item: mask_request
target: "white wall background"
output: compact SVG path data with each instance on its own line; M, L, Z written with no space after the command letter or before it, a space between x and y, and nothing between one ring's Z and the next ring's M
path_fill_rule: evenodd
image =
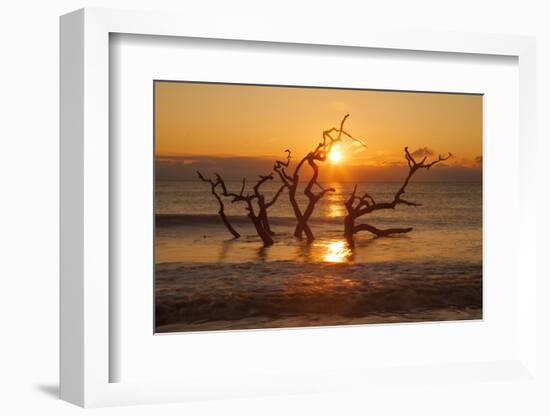
M0 217L0 413L8 415L27 414L76 414L83 410L56 399L58 380L58 63L58 16L83 6L184 11L193 19L204 19L205 25L212 13L230 17L237 14L280 20L282 29L288 24L301 24L306 31L309 24L325 23L328 30L337 30L340 25L380 25L448 30L536 35L538 44L538 111L540 199L538 209L540 221L539 244L540 256L539 267L550 280L549 268L542 260L550 246L543 237L550 231L549 221L541 215L548 209L548 178L545 155L550 155L550 122L550 14L546 0L472 0L450 1L437 0L283 1L185 1L154 0L69 1L7 0L0 10L0 184L1 188ZM500 383L472 386L460 384L434 387L438 394L427 394L425 386L396 392L390 389L384 395L355 397L342 393L331 395L269 398L91 410L100 415L147 414L237 414L241 415L320 414L434 414L457 415L476 414L527 415L550 414L550 404L546 398L550 387L535 389L528 383L520 387ZM550 349L550 308L543 302L550 293L550 284L544 281L539 285L541 318L539 334L543 344L539 358L547 376L550 372L547 359Z

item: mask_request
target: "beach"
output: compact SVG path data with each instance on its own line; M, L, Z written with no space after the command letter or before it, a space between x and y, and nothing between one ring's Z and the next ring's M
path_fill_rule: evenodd
M229 219L243 237L233 240L218 217L214 200L202 184L182 181L158 183L156 196L155 293L155 310L156 332L173 332L380 323L482 319L482 270L481 185L474 183L412 183L408 195L424 202L422 207L403 207L367 217L369 222L380 227L411 226L414 230L409 234L377 239L367 233L359 235L352 250L342 237L343 202L353 184L332 184L336 191L320 204L311 222L316 238L312 245L296 239L292 234L295 221L286 203L275 205L270 213L270 224L276 233L274 246L263 248L241 207L227 204ZM368 189L380 199L389 197L397 184L391 183L364 184L359 185Z

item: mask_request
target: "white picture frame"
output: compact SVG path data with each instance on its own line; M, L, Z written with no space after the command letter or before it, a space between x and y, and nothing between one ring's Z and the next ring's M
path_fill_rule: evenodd
M320 45L340 47L375 48L466 54L501 55L517 57L519 68L519 119L520 209L517 247L518 265L523 277L517 295L519 342L516 356L504 361L461 364L443 363L438 366L418 366L416 378L433 381L444 369L446 377L477 382L485 378L475 376L476 371L504 375L507 380L520 380L536 377L536 242L536 219L527 209L536 198L534 186L535 118L535 43L534 38L504 35L380 31L364 29L326 32L322 27L304 32L298 27L286 27L282 31L275 23L243 22L237 33L233 24L222 19L209 26L174 14L96 9L83 9L61 17L61 340L61 398L81 406L98 406L179 401L201 398L236 397L271 394L333 391L345 388L351 382L341 383L342 379L352 380L358 387L380 383L392 383L392 379L407 373L390 368L382 368L366 372L337 369L322 380L311 374L282 374L245 383L233 374L223 374L216 380L194 376L186 380L139 383L110 382L109 364L116 359L109 347L111 303L109 278L111 263L109 256L110 194L109 120L109 37L112 33Z

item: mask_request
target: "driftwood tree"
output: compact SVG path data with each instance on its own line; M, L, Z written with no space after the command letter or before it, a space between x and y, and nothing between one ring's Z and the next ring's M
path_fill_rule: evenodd
M260 176L260 178L253 188L255 198L256 196L258 207L258 217L263 228L269 235L273 236L275 233L271 229L269 222L268 213L268 209L275 204L281 194L287 186L285 183L282 184L270 200L266 201L265 195L260 192L260 187L266 182L274 179L272 174L264 176Z
M225 214L223 201L220 196L217 192L216 188L222 185L221 178L217 174L215 182L211 179L205 178L198 170L197 172L198 177L203 181L210 184L211 188L211 192L216 199L219 205L218 213L222 221L226 227L233 236L235 238L239 238L240 235L234 228L230 223Z
M286 161L275 161L274 170L279 176L281 180L288 188L289 201L293 209L297 222L294 232L294 237L301 238L305 234L308 242L314 241L314 235L308 222L315 209L316 204L329 192L335 192L334 188L325 188L318 182L319 170L318 162L324 162L335 144L342 141L343 136L347 137L365 146L364 142L355 138L350 134L344 130L344 125L349 115L347 113L341 121L339 128L334 127L328 130L323 131L323 141L318 144L316 148L301 159L297 164L292 173L286 172L290 165L291 153L290 149L285 150L287 157ZM301 171L306 163L310 166L313 172L304 190L304 193L308 200L305 209L302 210L296 198L300 177Z
M241 189L239 193L229 192L225 183L219 174L215 175L222 191L222 195L228 197L232 198L232 202L245 202L245 208L248 212L247 216L253 224L258 235L261 239L264 246L271 246L274 242L272 237L274 234L269 226L268 213L268 209L275 204L280 195L287 186L283 183L272 198L267 202L265 196L260 191L260 187L266 182L273 179L273 174L261 176L253 188L253 193L245 192L246 180L243 178Z
M345 203L347 214L344 220L344 234L349 244L354 245L354 235L362 231L367 231L379 237L405 233L412 231L412 227L404 228L398 228L380 229L367 223L355 224L355 221L362 216L378 210L389 209L394 209L400 204L417 207L422 204L403 199L403 196L410 181L414 174L421 169L429 170L433 166L450 158L453 155L449 152L447 156L439 156L435 161L427 162L427 155L419 162L416 161L409 151L406 146L404 150L407 163L409 168L409 172L400 188L396 192L392 201L388 202L376 202L372 196L365 192L362 196L357 196L357 186L356 184L352 193Z

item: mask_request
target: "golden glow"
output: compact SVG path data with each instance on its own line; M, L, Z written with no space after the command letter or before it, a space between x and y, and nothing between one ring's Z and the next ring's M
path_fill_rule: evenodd
M334 218L335 217L344 217L346 209L344 203L342 195L343 185L337 182L329 182L325 185L336 190L335 192L330 192L324 197L326 201L326 205L324 211L324 215Z
M403 149L406 145L412 150L428 147L436 154L450 151L456 156L451 163L471 163L482 154L482 95L443 94L312 88L298 88L156 81L155 86L155 139L157 156L192 155L262 157L283 157L285 149L290 148L294 158L307 154L322 138L322 130L337 126L344 114L350 113L345 129L368 143L368 149L362 149L344 138L339 150L329 153L327 162L347 166L365 165L383 167L390 163L404 164Z
M326 251L323 256L323 260L326 262L338 263L342 263L346 261L352 254L345 241L334 241L326 244Z
M345 214L345 210L343 204L342 205L338 205L338 203L331 203L328 207L326 213L330 218L343 217Z
M328 156L329 161L334 164L338 164L341 160L342 159L342 155L340 150L340 146L339 144L335 144L332 148Z

